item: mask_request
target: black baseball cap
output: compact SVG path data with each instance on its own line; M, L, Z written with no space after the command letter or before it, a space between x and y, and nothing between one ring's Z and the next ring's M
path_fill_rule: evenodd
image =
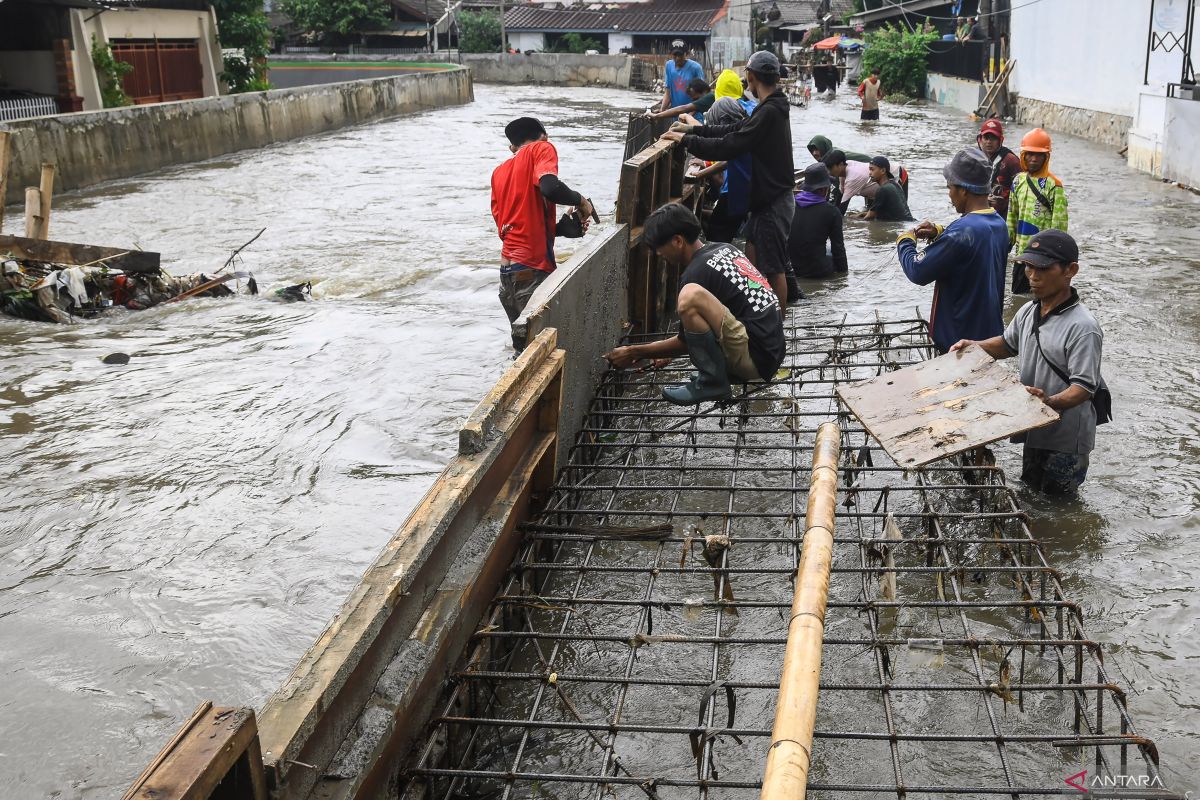
M534 140L547 133L546 129L538 119L531 117L520 117L507 124L505 128L505 134L512 145L519 146Z
M674 40L671 44L671 53L677 55L686 53L686 44L681 40Z
M1056 264L1066 264L1077 262L1079 258L1078 244L1067 232L1051 229L1037 233L1030 241L1025 251L1015 259L1015 263L1030 266L1036 269L1047 268Z
M884 156L877 155L871 158L869 163L884 170L889 177L892 177L892 173L890 167L890 161Z
M746 65L745 69L760 75L778 75L780 72L780 64L779 60L773 53L766 51L758 51L753 54Z

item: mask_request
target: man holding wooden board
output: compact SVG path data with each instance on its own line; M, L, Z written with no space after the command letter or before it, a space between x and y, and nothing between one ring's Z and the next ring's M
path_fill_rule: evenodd
M1065 231L1049 230L1037 234L1014 263L1024 271L1037 301L1021 307L1002 335L976 342L961 339L949 348L956 353L974 342L995 359L1018 356L1020 378L1029 393L1060 413L1060 421L1013 438L1024 445L1022 479L1033 487L1051 494L1072 492L1086 479L1090 452L1094 449L1096 425L1111 420L1111 400L1100 373L1103 331L1070 283L1079 270L1077 244Z

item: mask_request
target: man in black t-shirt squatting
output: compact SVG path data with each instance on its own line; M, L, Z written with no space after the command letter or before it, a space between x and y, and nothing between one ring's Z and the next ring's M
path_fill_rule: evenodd
M682 329L680 335L651 343L618 347L605 355L615 368L627 368L647 359L654 368L664 366L674 357L688 354L698 373L686 384L663 388L664 399L683 406L731 397L730 377L743 381L771 381L784 358L785 343L779 302L769 283L740 250L726 243L705 243L700 240L701 224L695 215L681 204L669 203L654 211L645 222L642 238L662 259L685 268L681 276L677 307Z

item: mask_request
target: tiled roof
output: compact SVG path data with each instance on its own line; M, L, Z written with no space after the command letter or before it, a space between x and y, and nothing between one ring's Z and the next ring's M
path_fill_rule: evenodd
M709 33L715 20L724 7L724 3L714 0L654 0L650 2L627 4L590 4L578 10L574 7L560 10L533 6L515 6L505 14L505 24L508 31L594 32L612 32L658 34L682 34Z
M758 0L754 5L762 17L765 17L774 4L781 13L779 19L767 22L770 27L796 26L815 27L820 23L819 11L825 3L821 0ZM853 0L832 0L828 5L833 18L830 22L840 24L845 14L853 12Z

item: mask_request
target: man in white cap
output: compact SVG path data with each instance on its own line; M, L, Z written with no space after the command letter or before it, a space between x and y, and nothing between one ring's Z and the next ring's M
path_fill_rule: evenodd
M731 160L749 152L751 156L751 176L748 220L744 230L749 258L768 279L783 308L788 300L788 276L790 266L787 245L796 204L793 195L794 172L788 100L778 86L780 62L773 53L762 51L753 54L745 69L748 87L760 103L749 117L731 124L710 126L675 123L664 138L679 141L694 155L707 160Z

